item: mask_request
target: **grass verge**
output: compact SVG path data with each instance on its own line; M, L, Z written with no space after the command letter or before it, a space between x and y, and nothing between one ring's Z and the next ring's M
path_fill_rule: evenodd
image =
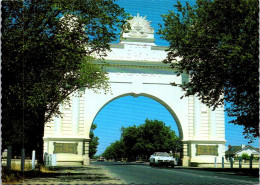
M2 168L2 180L3 184L19 184L23 183L28 184L123 184L124 182L120 179L111 176L109 172L104 169L103 167L91 166L81 166L53 167L48 168L40 167L33 171L30 170L23 173L21 171L13 170L7 170L6 168Z

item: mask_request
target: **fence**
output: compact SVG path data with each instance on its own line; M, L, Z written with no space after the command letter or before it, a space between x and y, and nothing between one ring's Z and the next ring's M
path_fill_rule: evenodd
M20 166L20 170L23 171L25 171L25 166L28 170L28 168L34 171L36 162L35 155L35 150L32 151L32 159L30 160L26 160L25 157L25 149L22 149L21 154L21 159L12 159L12 147L10 146L9 145L8 149L5 149L2 155L2 157L1 161L3 166L7 166L7 170L16 169L17 171L16 166ZM56 166L57 162L56 158L56 154L49 154L45 153L44 156L44 166L48 167L52 166Z
M58 165L57 164L57 159L56 154L51 154L45 153L44 156L44 166L49 167Z
M244 160L243 161L241 157L238 158L238 161L235 161L233 157L230 157L229 162L230 163L226 163L224 157L222 157L221 166L223 168L229 167L230 168L234 168L235 164L237 164L235 165L239 167L237 168L248 168L252 169L254 164L253 165L254 160L253 159L253 155L251 155L249 160L248 162ZM218 167L217 158L218 157L215 157L214 162L214 167L216 168ZM257 161L256 165L259 166L259 162Z

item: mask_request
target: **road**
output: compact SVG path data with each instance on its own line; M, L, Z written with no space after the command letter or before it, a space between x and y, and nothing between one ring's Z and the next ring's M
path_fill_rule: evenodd
M92 165L102 166L110 172L113 177L123 179L127 184L259 184L259 179L258 175L259 173L258 169L254 169L253 171L249 169L221 169L209 168L205 169L199 168L188 168L176 166L175 168L165 167L152 167L147 164L149 163L134 163L112 162L93 162Z

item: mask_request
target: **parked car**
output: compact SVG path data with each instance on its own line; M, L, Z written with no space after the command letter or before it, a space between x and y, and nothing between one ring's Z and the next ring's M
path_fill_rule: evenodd
M150 156L149 161L150 166L157 165L159 165L170 166L174 168L176 164L176 162L175 158L169 155L168 153L164 152L155 152L154 154Z
M99 161L104 162L106 160L105 157L101 157L96 161Z

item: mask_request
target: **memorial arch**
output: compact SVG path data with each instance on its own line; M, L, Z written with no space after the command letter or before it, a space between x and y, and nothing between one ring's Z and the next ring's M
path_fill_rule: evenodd
M219 163L225 152L225 137L224 108L220 107L212 111L212 109L201 103L197 97L191 96L180 99L184 92L178 87L170 85L173 82L180 84L190 79L186 73L179 76L172 70L169 64L161 63L167 56L166 47L158 46L154 43L154 31L146 17L141 17L139 14L129 21L131 28L123 33L118 44L111 44L111 51L107 53L105 60L95 60L96 65L104 64L104 62L108 64L107 70L111 89L111 93L97 93L88 89L82 89L74 93L71 97L70 104L60 104L60 110L62 113L62 117L55 117L45 125L44 136L44 152L57 155L57 165L74 164L78 164L89 165L89 159L88 153L89 149L89 134L91 125L95 117L102 108L108 103L115 99L126 95L150 97L165 106L174 118L178 126L179 132L182 142L182 165L187 166L204 163L213 163L216 156ZM178 56L173 62L178 62Z

